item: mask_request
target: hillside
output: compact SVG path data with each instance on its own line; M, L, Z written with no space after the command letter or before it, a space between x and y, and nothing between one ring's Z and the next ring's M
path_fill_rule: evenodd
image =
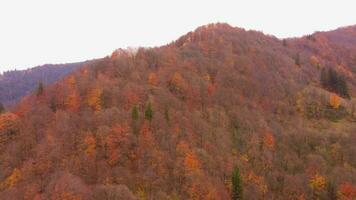
M305 37L282 40L254 31L247 31L224 24L211 24L199 28L162 47L141 49L136 52L117 50L110 56L90 62L83 68L67 76L62 80L26 97L11 111L0 115L0 195L2 199L184 199L231 199L232 194L236 194L236 179L242 181L243 199L351 199L356 197L356 132L355 99L356 91L355 74L356 60L355 27L344 28L329 32L318 33Z
M53 83L77 69L85 63L73 63L71 64L45 65L36 67L29 69L25 70L21 70L7 71L0 75L0 102L6 105L13 104L19 101L23 97L29 94L38 86L39 82L43 82L45 85Z

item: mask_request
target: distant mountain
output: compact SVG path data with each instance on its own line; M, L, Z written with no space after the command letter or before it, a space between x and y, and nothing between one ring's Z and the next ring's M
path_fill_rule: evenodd
M89 63L54 84L50 84L26 96L10 110L0 115L0 199L83 199L87 200L120 199L130 200L143 199L151 200L186 199L206 200L247 199L356 199L356 89L355 74L356 58L355 27L348 27L328 32L319 32L308 36L283 40L254 31L248 31L225 24L211 24L201 27L164 46L153 48L141 48L136 51L117 50L112 55Z
M50 84L58 80L68 74L81 67L85 63L73 63L69 64L47 65L40 66L25 70L16 70L4 72L2 75L0 73L0 102L7 105L15 103L19 101L23 97L27 95L32 91L38 86L39 82L43 82L45 85Z

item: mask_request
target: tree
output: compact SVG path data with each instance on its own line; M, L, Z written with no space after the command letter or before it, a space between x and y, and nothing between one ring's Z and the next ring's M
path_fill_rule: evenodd
M332 94L330 97L330 102L329 102L331 106L335 109L338 109L340 106L340 99L336 94Z
M148 79L148 83L153 86L157 86L158 82L158 79L156 74L154 73L150 73Z
M344 183L339 187L338 194L339 199L344 200L351 200L356 199L356 186L351 185L353 184L348 183Z
M12 113L5 113L0 115L0 140L5 138L1 138L4 137L5 137L14 135L18 130L18 116Z
M44 86L42 82L39 82L38 85L36 95L38 96L42 96L44 91Z
M133 133L136 135L138 135L138 131L139 133L137 122L139 118L139 114L138 107L135 105L132 109L131 115L132 119L132 125Z
M93 109L96 111L100 111L102 109L102 105L101 105L102 103L101 98L102 94L102 90L98 88L96 88L92 90L89 94L88 98L87 102L88 100L88 105Z
M311 56L310 59L311 64L316 67L319 68L320 68L320 63L317 57L315 56Z
M137 106L135 105L132 110L131 114L132 118L133 121L137 121L139 118L139 114Z
M327 70L325 69L321 70L320 81L323 88L331 92L337 93L338 94L343 97L348 98L350 98L350 96L346 80L345 80L344 76L341 75L337 73L334 69L330 68Z
M243 194L242 181L240 175L239 169L236 165L233 170L232 177L232 190L231 199L234 200L239 200L243 199Z
M151 121L153 117L153 112L151 104L151 102L149 102L146 108L145 113L145 119L148 119L146 120Z
M315 175L311 177L309 181L309 185L311 188L313 192L313 199L318 199L320 197L321 193L326 187L326 181L325 177L321 175L318 173L315 174Z
M3 104L0 102L0 114L4 112L5 112L5 108Z
M86 146L85 153L90 157L92 157L95 151L96 147L96 140L94 136L90 134L89 134L85 137L84 142Z
M263 139L264 143L265 146L270 149L274 149L275 143L275 139L273 135L274 134L267 132L269 133L266 133Z
M14 187L16 183L20 180L21 176L20 172L16 167L12 172L10 176L6 178L5 182L0 185L1 186L0 188L10 188Z

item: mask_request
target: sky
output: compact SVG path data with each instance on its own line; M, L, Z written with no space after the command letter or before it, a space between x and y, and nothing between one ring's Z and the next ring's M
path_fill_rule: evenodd
M352 0L219 0L212 1L206 0L111 0L0 0L0 72L15 69L24 69L48 63L63 63L74 62L103 57L110 54L117 48L136 47L140 46L149 47L164 45L176 39L180 36L195 29L199 26L216 22L226 22L233 26L261 31L266 34L270 34L280 38L291 37L296 37L312 33L316 31L325 31L344 26L356 24L356 1Z

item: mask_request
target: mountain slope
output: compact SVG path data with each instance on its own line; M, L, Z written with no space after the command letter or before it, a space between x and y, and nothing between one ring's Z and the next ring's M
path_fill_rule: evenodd
M31 92L37 87L39 82L43 82L45 84L50 84L56 81L77 69L85 63L74 63L72 64L49 65L45 65L25 70L20 70L4 72L0 77L0 101L4 104L13 104L19 101L23 97L27 95Z
M355 145L356 140L354 72L351 65L356 63L348 57L342 58L341 63L335 60L339 51L326 51L323 45L339 45L342 52L343 44L328 38L328 33L318 33L327 43L305 38L282 40L253 31L247 31L224 24L210 24L183 36L173 43L158 48L140 49L136 52L117 50L111 56L88 63L86 67L68 76L61 81L24 98L13 110L0 116L0 195L5 199L213 199L230 199L232 187L231 177L234 169L239 168L243 185L243 195L245 199L325 199L346 198L355 191L356 175ZM323 70L328 68L348 84L350 98L342 98L320 83L320 77Z

